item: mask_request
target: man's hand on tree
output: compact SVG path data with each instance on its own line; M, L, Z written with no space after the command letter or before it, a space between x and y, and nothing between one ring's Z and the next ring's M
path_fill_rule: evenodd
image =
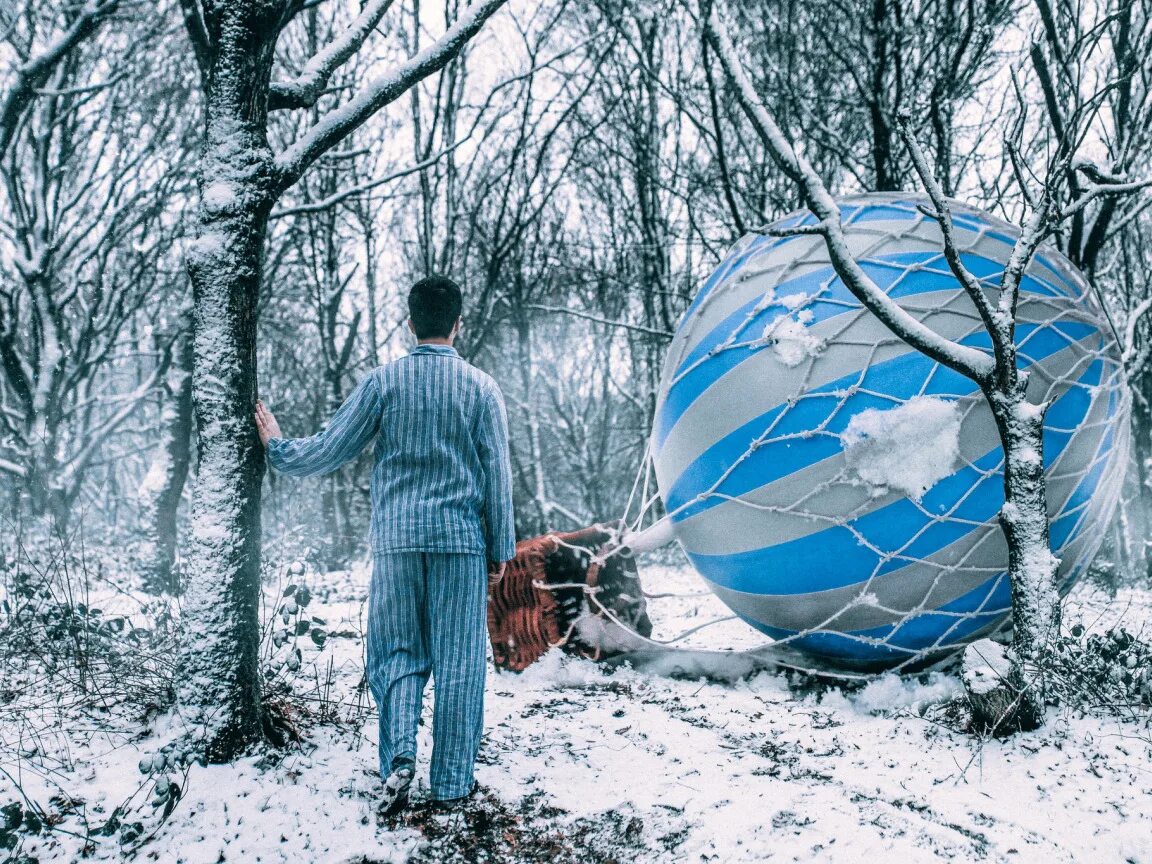
M282 437L279 425L273 414L263 404L259 399L256 404L255 420L259 436L262 444L266 446L269 440L272 438Z

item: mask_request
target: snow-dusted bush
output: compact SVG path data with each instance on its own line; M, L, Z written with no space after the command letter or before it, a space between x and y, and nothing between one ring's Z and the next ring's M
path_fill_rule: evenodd
M5 686L12 701L44 693L28 692L28 688L48 688L79 707L97 698L104 709L122 705L139 718L167 708L174 698L172 655L177 636L175 622L168 603L154 600L125 602L124 593L111 589L99 563L65 545L33 550L23 547L8 554L0 564L0 651L5 657Z
M1076 624L1057 643L1053 661L1055 673L1054 693L1061 703L1084 709L1130 716L1142 714L1152 716L1152 644L1118 626L1098 633L1087 633L1081 624Z
M38 776L59 758L59 740L77 728L117 736L124 727L145 724L174 704L175 648L181 634L169 604L150 598L142 602L113 581L102 558L95 557L69 535L39 537L32 543L25 534L0 557L0 698L5 720L17 732L0 743L0 760L22 766L18 776ZM69 815L79 813L90 834L126 846L143 837L145 821L164 820L180 798L181 782L170 775L178 768L186 770L193 760L193 749L176 749L175 743L140 764L145 777L130 798L105 813L101 810L79 812L70 796L62 792L48 801L37 800L20 790L0 801L0 848L19 861L23 839L50 831Z

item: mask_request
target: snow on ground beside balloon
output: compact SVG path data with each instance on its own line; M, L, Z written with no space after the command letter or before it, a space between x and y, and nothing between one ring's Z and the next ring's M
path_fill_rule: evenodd
M520 676L489 671L485 731L477 777L490 794L488 809L509 822L502 836L559 838L552 861L857 861L874 854L896 861L1152 861L1152 836L1141 820L1152 794L1152 755L1147 728L1055 712L1044 730L1003 741L980 741L946 726L944 703L960 691L952 676L907 679L885 676L854 692L794 692L780 675L760 674L732 685L642 675L626 668L613 672L554 652ZM344 721L337 726L300 723L308 731L305 744L271 767L249 760L230 766L191 769L183 802L141 854L145 859L168 862L368 862L405 860L414 849L423 861L449 860L438 852L419 851L427 825L415 822L382 832L373 818L375 719L355 704L362 666L361 632L367 571L308 577L316 597L313 612L345 634L306 654L295 688L316 708L321 694ZM140 785L136 762L174 731L170 717L148 730L60 734L57 743L73 767L56 766L48 783L24 769L24 791L45 803L55 787L83 800L93 822ZM647 591L676 595L650 601L656 639L666 639L728 613L686 567L649 565L641 570ZM1133 632L1152 622L1152 592L1126 590L1111 601L1101 592L1080 588L1067 615L1097 629L1121 620ZM762 636L729 619L677 642L687 648L745 648L760 644ZM31 850L41 862L75 860L78 840L59 835ZM430 704L420 734L417 798L427 795ZM589 825L604 827L589 845L561 838L587 835ZM116 861L118 849L105 841L93 857Z

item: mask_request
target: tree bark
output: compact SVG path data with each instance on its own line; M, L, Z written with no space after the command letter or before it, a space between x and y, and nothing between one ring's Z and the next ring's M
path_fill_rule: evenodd
M193 429L192 378L192 333L184 333L175 347L176 360L168 377L168 394L162 416L162 441L154 463L145 482L146 503L142 563L144 570L144 588L153 593L179 594L182 588L179 577L174 568L178 537L178 513L191 462L191 438Z
M989 390L986 395L999 429L1005 457L1004 478L1005 503L1000 512L999 519L1009 551L1008 572L1012 593L1013 665L1020 691L1012 724L1017 729L1037 729L1043 722L1043 695L1046 691L1045 670L1059 635L1061 611L1056 579L1059 561L1051 551L1043 458L1043 427L1047 404L1035 405L1025 397L1025 383L1022 379L1010 394L998 389Z
M203 203L196 217L197 235L186 254L194 298L194 352L193 397L198 428L198 474L193 493L181 681L182 703L205 734L201 745L210 761L229 761L261 736L258 605L260 594L260 504L264 457L252 418L257 392L257 310L268 216L274 201L273 157L266 139L268 82L280 12L279 4L268 2L232 2L208 6L204 23L211 46L205 78L205 133L198 178Z

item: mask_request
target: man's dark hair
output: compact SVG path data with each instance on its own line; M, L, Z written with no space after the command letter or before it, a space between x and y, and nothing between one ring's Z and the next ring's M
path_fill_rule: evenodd
M462 294L458 285L451 279L441 276L430 276L415 283L411 289L408 298L408 308L417 339L447 338L462 310Z

